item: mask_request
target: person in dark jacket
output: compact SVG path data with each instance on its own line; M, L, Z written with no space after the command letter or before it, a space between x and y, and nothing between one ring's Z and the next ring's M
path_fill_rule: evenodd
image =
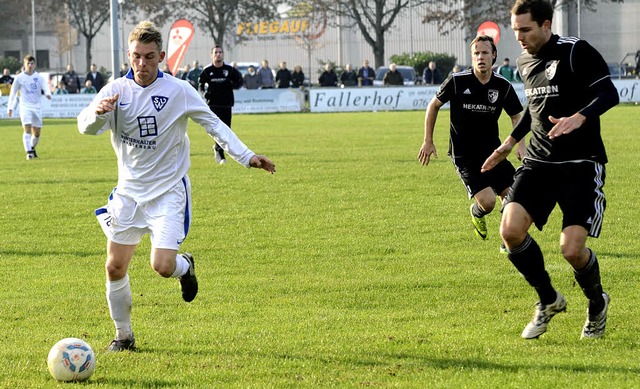
M291 83L291 72L287 69L287 65L285 61L281 61L279 65L279 69L276 74L276 84L278 88L289 88Z
M325 63L325 70L320 76L318 80L321 87L335 87L338 83L338 79L336 74L331 63Z
M389 67L389 71L386 72L383 78L383 85L396 86L400 85L400 86L404 85L404 80L402 75L397 69L397 65L393 62Z
M233 67L224 63L224 56L223 49L219 46L215 46L212 50L212 56L213 62L202 70L199 80L200 90L205 92L205 98L210 109L229 127L231 127L232 112L232 108L234 104L234 94L233 90L242 87L243 81L241 73ZM226 162L224 151L221 146L216 143L214 147L215 160L220 164L225 164Z
M105 84L104 79L102 75L98 70L97 66L95 63L90 66L90 71L86 74L85 81L87 80L91 81L92 85L96 90L96 92L99 92Z
M423 75L423 80L424 84L429 85L438 85L443 82L443 78L438 70L434 61L431 61L425 69Z
M292 87L297 88L304 86L305 76L300 65L296 65L292 74L291 85Z

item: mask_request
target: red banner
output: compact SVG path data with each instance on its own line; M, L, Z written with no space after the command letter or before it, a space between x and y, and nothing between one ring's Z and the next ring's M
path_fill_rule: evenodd
M167 53L167 64L173 75L176 75L180 67L181 62L194 35L194 28L191 22L184 19L180 19L173 24L170 30Z

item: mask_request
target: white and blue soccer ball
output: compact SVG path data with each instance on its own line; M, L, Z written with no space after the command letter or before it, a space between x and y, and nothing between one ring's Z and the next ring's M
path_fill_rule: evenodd
M84 381L90 377L95 369L96 363L96 359L95 354L89 344L82 340L77 338L65 338L56 343L51 349L48 356L48 368L51 375L58 381Z

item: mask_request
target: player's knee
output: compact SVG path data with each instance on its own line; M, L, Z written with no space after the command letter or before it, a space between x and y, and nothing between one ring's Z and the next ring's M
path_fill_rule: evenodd
M175 262L168 261L157 258L152 258L151 265L154 271L161 276L165 278L170 277L173 273L175 269Z
M563 257L575 268L580 268L585 258L585 250L583 246L572 244L562 244L561 249Z
M487 200L478 199L478 205L483 209L486 214L490 213L494 210L496 202L494 196L494 198Z
M106 265L105 263L105 268L108 278L112 280L116 279L120 279L124 277L127 271L127 267L123 264L119 262L112 260L107 260Z
M526 237L526 232L509 223L502 221L500 228L500 234L502 239L505 243L508 248L514 248L519 246L523 242Z

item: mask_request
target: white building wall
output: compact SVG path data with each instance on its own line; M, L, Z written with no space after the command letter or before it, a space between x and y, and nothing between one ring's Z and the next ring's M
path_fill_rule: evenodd
M279 61L286 61L290 69L299 64L312 81L317 81L319 65L317 60L330 60L342 65L350 63L359 68L363 59L369 59L373 66L373 52L357 28L339 28L329 26L312 51L310 60L306 50L292 37L267 38L256 38L235 47L225 47L225 61L256 62L266 58L275 70ZM640 50L640 0L625 0L624 3L601 3L596 12L583 11L581 15L581 35L600 51L608 62L620 62L625 55ZM434 24L426 25L422 23L424 11L414 11L412 15L407 11L399 15L394 25L386 34L385 63L394 54L429 51L452 54L458 58L458 64L470 65L466 32L459 28L446 35L441 35ZM214 43L207 32L196 26L196 33L181 65L197 60L203 65L211 63L210 50ZM93 60L100 67L109 68L111 61L110 30L108 22L94 41ZM508 56L512 61L522 52L509 25L501 27L501 38L498 44L498 60ZM554 22L554 30L566 34L577 35L576 10L567 10L563 21L557 18ZM64 70L70 54L64 54L62 59L56 52L55 40L45 40L38 37L37 48L41 50L45 44L50 50L50 62L52 67L60 66L59 70ZM71 57L75 68L82 72L86 69L84 54L84 38L80 38L80 44L75 46ZM174 21L170 20L165 26L160 26L167 42L170 26ZM127 22L118 32L124 31L126 36L134 25Z

